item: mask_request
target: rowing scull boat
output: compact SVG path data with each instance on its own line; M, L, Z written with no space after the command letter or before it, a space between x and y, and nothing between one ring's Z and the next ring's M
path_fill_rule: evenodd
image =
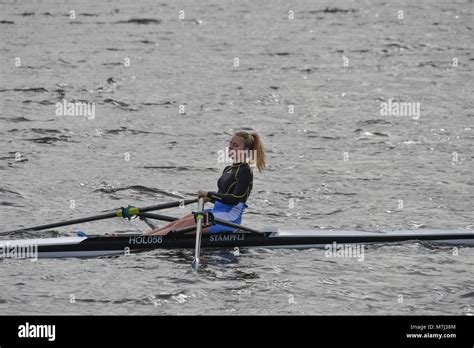
M408 241L426 241L436 245L461 246L474 247L474 230L438 230L421 229L417 230L403 230L384 232L350 231L332 230L280 230L257 233L240 230L218 234L202 234L201 248L205 249L214 248L245 248L249 247L266 248L322 248L335 244L374 244L397 243ZM193 249L195 245L195 236L183 234L178 236L171 234L164 236L150 236L138 234L132 234L116 236L89 236L82 234L78 236L51 238L7 240L0 241L0 258L6 258L8 250L15 250L17 257L20 250L34 252L37 258L93 257L121 255L158 249Z

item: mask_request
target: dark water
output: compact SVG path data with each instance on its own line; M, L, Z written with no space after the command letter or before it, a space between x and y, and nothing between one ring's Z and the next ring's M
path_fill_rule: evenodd
M417 228L471 229L474 225L473 208L473 2L295 1L271 1L271 5L256 1L99 2L67 1L7 1L0 4L1 75L0 86L0 231L86 216L130 204L145 206L191 196L200 189L212 190L224 164L215 160L235 129L254 129L262 135L267 151L268 170L256 176L244 223L255 228L331 228L371 230ZM474 250L462 247L457 255L451 248L435 248L417 243L367 248L364 261L326 258L322 250L243 251L239 257L228 251L206 253L206 261L198 277L190 269L191 251L152 252L128 257L84 260L1 261L1 284L0 312L7 314L199 314L254 314L472 314L474 302L473 266ZM148 228L140 221L109 220L37 233L33 236L69 235L78 229L94 233L144 231ZM381 115L381 104L390 101L420 103L420 117ZM94 103L95 116L56 116L56 103L63 101ZM169 211L179 216L193 208Z

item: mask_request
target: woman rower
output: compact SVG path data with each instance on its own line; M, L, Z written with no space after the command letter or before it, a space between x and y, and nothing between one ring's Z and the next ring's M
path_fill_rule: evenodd
M255 163L260 173L265 167L265 155L263 145L260 136L256 133L238 132L234 134L229 143L229 154L233 162L233 164L224 168L222 175L217 182L218 188L218 192L214 192L198 191L198 198L204 197L205 202L214 202L214 208L205 210L214 214L214 217L234 223L240 224L244 210L247 207L246 202L250 195L253 185L253 173L248 162ZM186 227L195 226L196 224L193 213L191 213L161 228L146 233L146 235L165 235L171 231ZM223 225L216 224L202 229L202 233L218 233L235 230Z

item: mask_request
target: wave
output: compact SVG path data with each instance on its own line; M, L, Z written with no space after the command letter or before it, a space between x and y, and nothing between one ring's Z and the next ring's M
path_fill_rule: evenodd
M328 7L322 10L311 10L307 12L311 14L325 13L329 14L344 13L344 14L349 13L353 13L357 12L357 11L353 9L349 9L331 8Z
M137 18L133 18L133 19L117 21L118 22L113 22L116 24L137 24L141 25L152 24L161 24L162 21L159 19L155 19Z
M131 105L125 102L120 101L108 98L109 99L105 99L103 102L107 104L111 104L120 108L124 110L131 111L137 111L141 108L132 106Z
M142 195L147 195L155 197L157 193L167 197L178 198L180 199L185 198L181 195L175 194L163 189L155 188L151 188L146 186L138 185L130 185L132 186L120 187L116 188L111 186L103 186L93 191L98 192L109 194L118 192L123 191L132 191L140 193Z

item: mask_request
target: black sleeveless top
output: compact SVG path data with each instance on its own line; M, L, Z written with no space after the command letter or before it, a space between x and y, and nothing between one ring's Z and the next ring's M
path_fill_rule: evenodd
M253 171L247 163L237 163L230 166L225 167L221 176L218 181L218 192L209 191L207 196L211 199L212 202L219 201L225 204L232 205L236 205L241 202L245 203L250 195L253 185Z

